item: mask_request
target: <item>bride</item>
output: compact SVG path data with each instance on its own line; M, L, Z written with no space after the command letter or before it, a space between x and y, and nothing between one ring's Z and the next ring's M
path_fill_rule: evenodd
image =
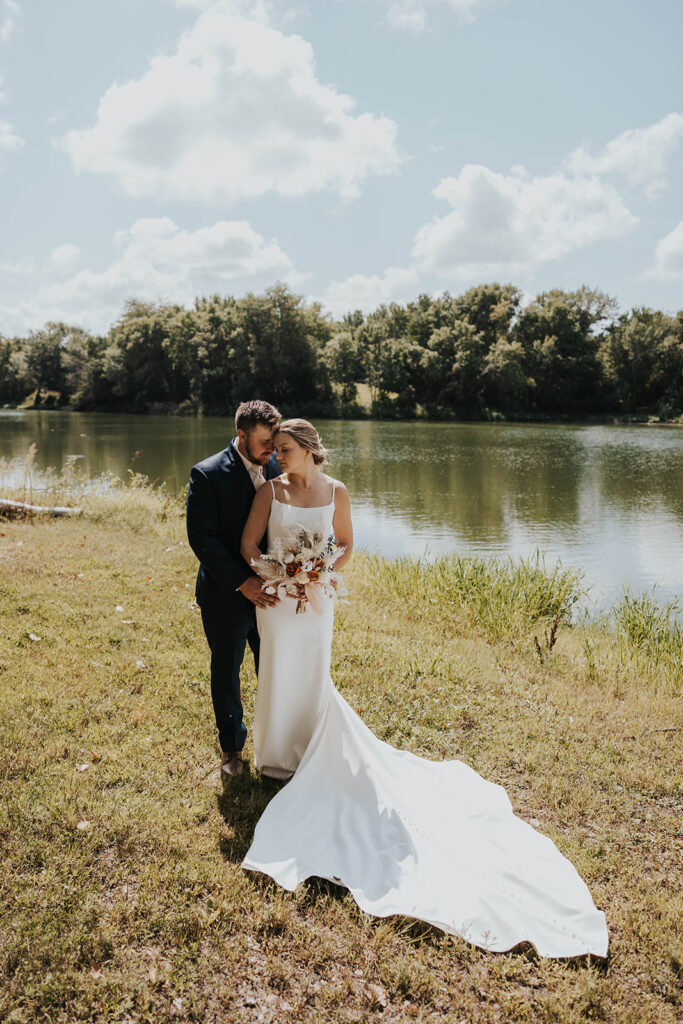
M381 917L396 914L420 919L488 950L501 952L527 940L544 956L607 955L608 938L604 914L596 909L585 883L551 841L514 815L506 792L459 761L433 762L396 749L374 736L334 687L330 674L334 600L324 599L322 614L297 614L296 601L284 597L275 607L256 609L261 649L253 732L256 766L265 774L290 781L270 802L258 823L242 867L266 873L289 891L311 875L346 885L362 910ZM334 568L348 561L353 543L350 504L346 487L321 471L326 452L314 427L303 419L284 420L275 435L275 450L283 474L258 490L242 538L242 554L249 563L261 557L259 542L267 530L269 550L297 526L317 529L346 549Z

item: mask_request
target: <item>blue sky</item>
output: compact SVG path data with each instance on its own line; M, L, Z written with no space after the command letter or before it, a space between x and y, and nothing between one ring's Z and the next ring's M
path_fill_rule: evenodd
M679 51L683 30L683 6L676 0L579 0L563 4L535 0L236 0L0 0L0 207L0 333L11 336L57 318L104 331L130 297L189 303L196 294L257 292L280 279L335 314L449 289L453 294L481 281L512 281L530 295L551 287L597 286L617 298L623 309L642 304L671 311L683 307L683 75Z

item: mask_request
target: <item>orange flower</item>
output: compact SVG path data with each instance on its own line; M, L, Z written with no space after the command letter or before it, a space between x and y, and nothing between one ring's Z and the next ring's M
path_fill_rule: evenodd
M319 572L315 570L310 570L307 575L308 575L308 580L313 583L318 582L320 578Z
M297 573L300 567L300 563L296 561L292 561L286 565L286 572L289 577L294 577Z

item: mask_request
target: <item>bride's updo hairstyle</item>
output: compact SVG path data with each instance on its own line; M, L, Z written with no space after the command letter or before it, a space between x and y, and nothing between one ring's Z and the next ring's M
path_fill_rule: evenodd
M292 418L281 422L277 428L276 433L284 433L288 435L305 450L311 453L316 466L322 466L329 452L323 445L316 429L309 421L299 418Z

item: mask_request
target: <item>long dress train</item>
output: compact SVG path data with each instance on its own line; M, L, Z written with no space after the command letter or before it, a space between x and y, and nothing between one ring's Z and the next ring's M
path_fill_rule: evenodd
M460 761L432 762L394 748L375 737L335 688L329 675L334 603L329 600L322 615L295 613L296 602L287 598L274 608L256 611L261 643L258 689L253 730L256 766L265 774L292 780L271 800L259 821L243 867L264 872L289 891L311 875L346 885L361 909L381 917L394 914L418 918L491 951L503 951L527 940L544 956L607 955L608 938L604 914L596 909L588 889L574 868L549 839L515 816L503 787L486 781ZM268 531L269 543L298 525L321 528L325 537L332 533L333 505L302 509L273 499Z

